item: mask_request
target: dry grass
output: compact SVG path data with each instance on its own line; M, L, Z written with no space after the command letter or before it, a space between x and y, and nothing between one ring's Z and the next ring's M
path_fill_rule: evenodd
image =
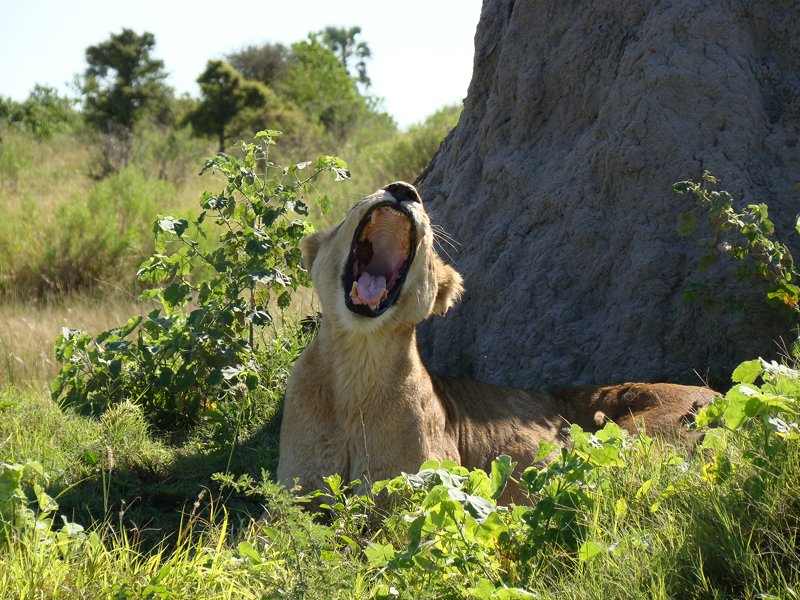
M123 323L133 314L143 314L150 309L132 298L111 297L95 298L75 296L55 303L41 304L16 301L0 304L0 385L31 386L37 389L47 388L58 370L53 350L55 340L63 327L85 330L95 335L100 332Z
M56 302L42 303L13 300L0 304L0 388L12 384L16 386L30 386L36 389L46 389L59 370L53 351L56 338L64 327L86 331L94 335L126 322L132 315L149 313L155 306L142 304L134 297L115 294L106 297L86 296L68 296ZM320 310L318 300L311 289L301 288L294 294L293 302L283 316L292 320L315 314ZM274 333L270 328L262 334L263 339L271 339Z
M71 133L60 134L45 142L35 142L21 132L9 131L4 133L2 150L3 156L0 162L0 198L6 210L20 211L35 210L44 214L51 213L54 207L77 196L85 195L95 185L89 169L92 159L93 148L86 141Z

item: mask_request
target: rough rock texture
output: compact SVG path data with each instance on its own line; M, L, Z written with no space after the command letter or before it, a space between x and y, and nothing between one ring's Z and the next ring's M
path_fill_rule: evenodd
M663 380L698 383L697 374L722 377L738 359L778 355L774 339L789 330L763 303L751 302L747 313L731 312L721 305L711 317L696 306L680 309L683 288L697 273L701 232L686 240L676 236L676 219L693 201L670 191L674 181L699 178L705 168L722 179L721 187L747 202L765 201L785 233L800 207L800 193L791 189L800 178L800 10L795 0L743 2L708 0L583 2L486 0L476 35L474 71L462 117L419 182L421 194L436 223L462 244L457 255L443 242L466 281L467 294L461 305L444 319L431 320L420 329L420 346L429 366L436 372L522 386L637 380ZM705 280L727 292L738 286L729 276L733 261L721 261L725 268Z

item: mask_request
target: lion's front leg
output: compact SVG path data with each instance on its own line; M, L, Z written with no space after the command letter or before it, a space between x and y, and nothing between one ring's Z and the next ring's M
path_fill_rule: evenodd
M324 477L337 473L344 478L348 477L346 451L342 444L342 433L334 414L332 401L329 394L319 385L309 385L293 375L290 379L287 389L281 426L277 480L290 489L299 484L301 494L324 487Z

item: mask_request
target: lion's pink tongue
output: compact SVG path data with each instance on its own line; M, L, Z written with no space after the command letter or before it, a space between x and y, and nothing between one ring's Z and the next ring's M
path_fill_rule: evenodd
M386 284L386 279L382 276L378 276L374 277L369 273L365 271L361 275L351 291L351 297L354 304L365 304L374 310L387 295Z

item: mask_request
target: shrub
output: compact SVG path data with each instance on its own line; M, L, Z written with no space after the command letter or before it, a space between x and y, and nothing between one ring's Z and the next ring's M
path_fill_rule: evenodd
M460 107L447 106L429 116L421 123L410 127L407 132L397 135L386 141L376 143L365 148L359 157L367 166L364 168L381 181L387 182L397 180L414 181L422 172L437 151L443 139L457 122L461 111Z
M257 135L258 143L242 145L242 160L221 153L206 162L203 172L219 172L227 180L224 190L217 194L205 193L200 200L202 210L193 223L171 216L159 217L154 226L156 253L139 267L138 276L144 282L159 285L142 293L142 299L155 301L161 306L146 316L133 316L126 324L93 337L87 333L66 329L56 342L56 355L62 369L52 386L52 398L95 414L127 399L141 405L152 422L161 428L175 429L196 423L202 411L243 401L258 387L260 379L254 355L256 329L273 322L275 312L289 306L294 289L308 284L297 242L311 230L304 218L309 210L304 200L307 186L323 172L333 172L338 180L350 176L342 160L322 155L316 163L306 162L282 168L269 163L269 150L280 133L268 130ZM216 242L200 243L215 234Z
M55 206L55 218L47 219L39 229L29 232L33 239L24 239L18 242L28 245L27 252L17 251L9 254L10 261L4 279L0 284L6 293L44 297L48 295L90 290L103 281L113 282L115 286L131 287L136 277L121 281L119 274L130 261L140 261L152 250L152 242L146 234L150 220L165 200L174 196L175 189L170 183L149 179L139 168L131 166L111 176L94 187L85 199L74 197L72 202Z
M74 108L76 101L65 96L61 96L55 88L36 84L26 100L20 103L6 101L0 109L0 117L5 117L9 123L18 123L38 140L48 140L56 133L65 130L77 123L78 115Z
M772 303L788 311L795 321L800 317L800 287L796 284L800 277L794 267L794 261L788 246L775 238L775 226L769 218L767 205L763 203L748 205L740 210L735 207L733 197L726 191L712 189L719 181L706 170L701 182L686 181L675 183L673 188L676 193L693 195L696 204L695 208L680 214L678 222L678 234L683 237L690 235L698 228L698 213L704 214L713 229L714 237L703 241L707 251L699 263L699 270L704 274L714 267L720 255L726 255L739 262L735 277L740 281L747 281L759 290L763 290L767 299ZM701 282L691 282L686 292L686 298L692 300L702 295L716 295L718 291L710 289ZM800 233L800 219L794 229Z

